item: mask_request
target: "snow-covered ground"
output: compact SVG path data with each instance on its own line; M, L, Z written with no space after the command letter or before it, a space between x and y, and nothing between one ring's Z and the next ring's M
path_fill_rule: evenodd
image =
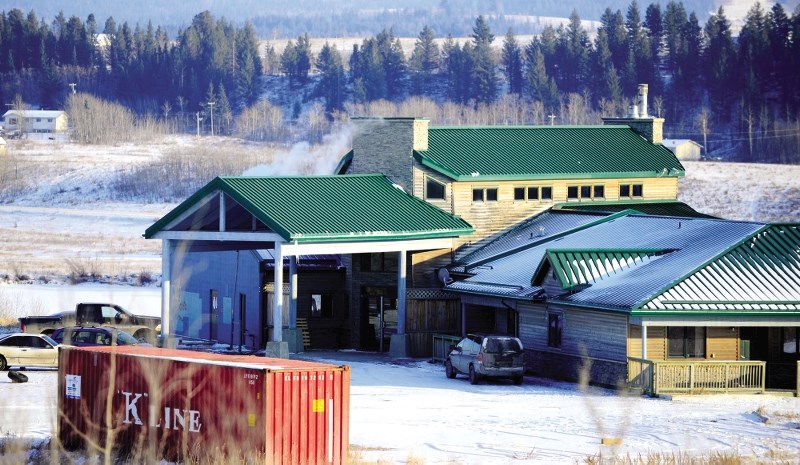
M800 458L800 399L762 395L716 395L658 399L623 395L614 391L592 387L584 391L575 385L528 376L520 387L504 381L471 385L466 378L446 379L441 365L422 360L396 361L374 354L347 352L310 352L301 357L318 361L349 365L352 370L350 433L351 457L363 463L470 464L584 464L589 457L619 455L637 457L731 456L744 458L743 463L796 463ZM28 371L28 384L13 384L4 376L0 377L0 445L5 435L35 446L54 435L57 377L56 370ZM618 440L619 445L603 445L603 440Z

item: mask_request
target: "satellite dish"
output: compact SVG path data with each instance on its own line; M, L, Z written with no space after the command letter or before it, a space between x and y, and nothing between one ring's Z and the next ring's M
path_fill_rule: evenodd
M446 285L452 282L453 280L450 275L448 270L445 268L440 268L438 271L437 276L438 274L438 279L445 285Z

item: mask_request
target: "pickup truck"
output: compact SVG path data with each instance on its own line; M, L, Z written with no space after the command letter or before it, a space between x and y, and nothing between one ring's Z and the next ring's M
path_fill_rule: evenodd
M160 333L161 325L160 317L135 315L117 305L108 303L77 303L75 311L67 311L46 316L31 316L19 318L21 332L50 335L56 328L71 326L103 326L114 327L134 336L138 340L148 342L152 344Z

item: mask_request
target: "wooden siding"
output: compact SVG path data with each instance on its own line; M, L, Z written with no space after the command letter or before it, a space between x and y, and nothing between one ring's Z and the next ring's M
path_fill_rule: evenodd
M413 185L411 194L416 197L426 201L449 213L453 213L453 181L441 175L423 167L414 159L412 170ZM432 178L444 185L445 189L445 199L425 199L425 187L428 177Z
M410 253L409 261L412 269L411 276L411 281L407 286L424 288L435 287L439 287L443 284L439 281L437 273L440 268L445 267L451 264L453 257L451 249L441 249L437 250Z
M433 335L438 333L455 335L460 334L461 322L460 300L456 297L434 297L417 299L410 295L407 301L406 331L410 341L409 347L410 357L430 357L432 353L432 343ZM419 288L415 292L420 292Z
M457 257L462 256L484 243L485 239L525 219L545 211L554 204L567 202L567 187L573 185L604 185L605 196L603 200L612 201L619 200L619 184L643 184L643 197L634 200L673 200L677 198L678 178L672 177L658 178L588 179L573 179L522 181L452 182L447 191L452 196L450 200L451 206L450 212L462 218L475 228L474 234L456 239L456 247L467 245L458 251ZM514 187L547 186L552 187L553 200L535 201L514 201ZM473 202L472 193L474 188L498 188L498 200L489 202ZM593 200L585 200L587 204Z
M647 359L652 360L665 360L667 351L666 327L647 327ZM641 347L641 327L636 325L629 325L628 348L628 356L633 357L640 358L642 354Z
M736 361L740 360L739 328L733 327L708 327L706 330L706 336L707 344L706 348L707 358L711 360L726 361Z
M722 361L738 361L740 357L739 348L739 328L723 327L706 327L706 359ZM667 352L668 340L666 327L647 327L647 353L646 359L655 361L668 360ZM629 325L628 336L628 357L642 358L641 347L641 327L636 325Z
M627 315L586 311L581 309L548 307L544 304L520 303L518 308L520 317L519 334L526 351L526 365L533 374L560 379L577 380L586 358L591 359L590 382L607 385L614 385L625 380L627 365L627 352L626 335L628 330ZM562 324L561 347L548 347L548 316L550 312L563 314Z

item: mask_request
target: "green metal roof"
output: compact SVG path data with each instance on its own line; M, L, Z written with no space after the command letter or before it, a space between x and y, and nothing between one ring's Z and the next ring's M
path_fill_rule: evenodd
M763 315L768 312L774 315L786 314L800 311L800 224L773 224L765 227L745 240L733 246L715 258L706 262L695 271L659 292L656 297L633 311L632 315L661 315L712 312L716 315L731 314L741 315L750 313Z
M273 231L287 241L296 242L369 241L452 237L473 233L474 229L461 218L450 214L397 188L383 175L346 175L340 176L264 177L217 177L146 230L145 237L150 238L169 227L179 230L213 230L218 227L219 207L217 192L224 193L228 199L225 203L227 213L226 231ZM232 216L231 211L240 213ZM213 206L216 201L216 213ZM204 203L212 207L203 207ZM250 221L250 214L255 221Z
M564 289L570 289L591 283L605 276L614 274L623 269L628 269L650 261L654 257L669 252L669 250L653 249L555 249L546 251L545 260L541 261L538 269L534 274L533 284L539 284L547 271L548 262Z
M428 150L414 152L415 158L423 165L445 176L458 181L475 180L512 180L586 178L684 176L684 168L672 152L659 144L652 144L628 126L614 125L594 126L502 126L480 127L431 127L428 131Z
M580 211L602 213L614 213L627 210L634 210L648 215L665 216L685 217L690 218L715 218L714 216L701 213L685 203L677 201L653 200L623 200L621 201L592 201L591 203L583 202L560 203L553 206L552 210L571 211Z

